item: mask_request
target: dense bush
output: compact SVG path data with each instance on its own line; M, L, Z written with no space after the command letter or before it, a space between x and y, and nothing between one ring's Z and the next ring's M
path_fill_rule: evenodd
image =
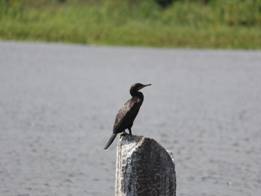
M197 25L200 23L221 23L232 26L239 25L247 26L256 25L261 25L261 0L95 0L36 0L0 0L0 12L6 14L8 13L15 16L19 16L25 7L31 6L40 7L57 4L75 4L79 3L88 5L89 4L95 4L100 6L102 10L107 10L107 13L113 12L112 15L125 15L125 17L134 17L138 18L143 17L150 17L157 18L157 22L170 23L176 23L193 25L193 24ZM160 10L158 4L164 7L168 6L165 10ZM162 22L158 20L162 18Z
M164 8L165 8L171 5L173 1L174 0L155 0L157 3L159 5Z
M229 25L248 25L246 26L255 25L261 25L261 0L228 0L230 1L225 0L221 0L215 5L218 9L217 8L218 12L221 22L222 21Z
M205 47L228 47L261 48L261 0L174 0L168 6L163 8L158 4L159 0L0 0L0 39L32 39L54 41L64 41L84 43L99 43L162 46L180 46L184 47L188 46Z

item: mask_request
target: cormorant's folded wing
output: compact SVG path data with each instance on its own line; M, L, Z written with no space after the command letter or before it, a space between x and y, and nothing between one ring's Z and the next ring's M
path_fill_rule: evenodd
M128 100L118 112L116 116L115 122L113 127L113 131L115 131L121 128L121 127L125 122L126 124L126 120L129 119L130 114L131 116L132 110L134 107L135 109L135 105L139 103L138 102L133 100L134 99L129 99L131 100ZM121 131L123 131L122 129Z

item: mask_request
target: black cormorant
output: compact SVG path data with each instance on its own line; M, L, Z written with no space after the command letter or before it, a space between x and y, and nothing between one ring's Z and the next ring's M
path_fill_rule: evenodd
M106 149L111 145L115 138L118 133L125 132L125 129L128 129L130 135L132 134L131 129L131 128L136 117L143 102L144 98L143 94L138 91L145 87L152 85L150 84L146 84L146 85L139 83L135 83L137 84L132 85L130 89L130 93L132 97L132 98L127 101L122 108L121 108L116 116L115 122L113 128L113 133L109 140L105 146L104 149Z

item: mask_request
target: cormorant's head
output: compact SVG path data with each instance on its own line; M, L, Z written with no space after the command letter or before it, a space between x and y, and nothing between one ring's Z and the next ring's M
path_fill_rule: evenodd
M130 91L134 91L132 92L138 91L147 86L151 86L151 84L146 84L136 83L131 86Z

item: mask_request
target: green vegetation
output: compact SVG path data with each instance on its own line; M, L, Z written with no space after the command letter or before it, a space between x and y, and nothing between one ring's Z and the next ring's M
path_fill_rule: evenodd
M155 0L43 0L0 0L0 39L35 40L55 41L79 43L121 45L131 45L165 47L186 47L209 48L238 48L261 49L261 0L173 0L172 4L165 8L160 7Z

